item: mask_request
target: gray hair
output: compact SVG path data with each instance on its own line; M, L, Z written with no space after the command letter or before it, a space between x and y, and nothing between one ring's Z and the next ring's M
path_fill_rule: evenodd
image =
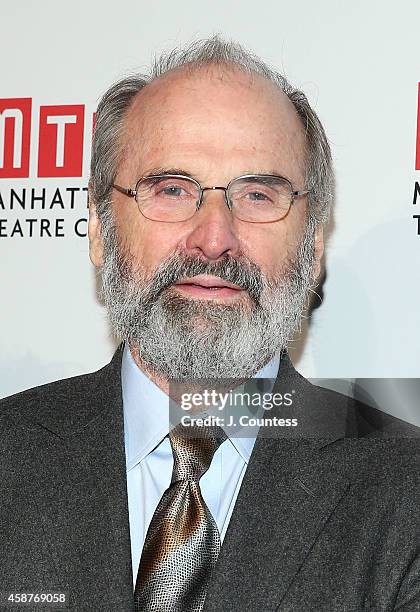
M333 196L334 180L330 147L322 125L317 115L310 105L304 93L290 85L285 77L272 69L260 59L236 43L223 40L218 34L208 39L195 42L183 49L176 49L155 59L149 74L136 74L123 79L111 86L101 99L97 110L95 131L92 148L90 189L104 230L112 218L110 202L112 189L121 156L120 141L126 112L137 93L149 83L171 70L183 66L193 69L213 65L224 65L236 67L251 75L258 74L277 85L289 98L302 122L305 131L307 144L307 154L305 186L311 189L308 199L309 207L309 218L314 225L327 221Z

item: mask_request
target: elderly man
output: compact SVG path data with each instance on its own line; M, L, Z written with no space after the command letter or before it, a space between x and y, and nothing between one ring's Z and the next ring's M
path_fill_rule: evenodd
M103 296L115 335L124 341L109 365L95 373L33 389L2 401L0 419L2 435L1 586L4 607L16 608L16 594L31 593L61 595L47 605L75 610L191 612L202 611L412 611L420 609L419 504L420 500L418 431L372 410L364 410L342 396L313 386L294 371L286 352L287 343L298 327L307 295L319 274L323 247L323 222L327 219L333 184L329 147L322 126L304 95L242 48L216 37L163 57L148 76L134 76L112 86L100 102L93 146L89 235L91 260L102 273ZM234 379L240 383L259 378L276 380L271 390L293 396L292 406L273 407L271 421L246 437L236 437L226 423L192 424L193 436L186 435L186 425L170 425L169 398L173 381L201 387L197 381Z

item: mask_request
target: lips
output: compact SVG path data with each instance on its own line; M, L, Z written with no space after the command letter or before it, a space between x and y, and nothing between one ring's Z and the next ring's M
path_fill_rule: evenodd
M240 291L243 289L239 286L224 280L219 277L217 277L210 275L200 275L191 278L187 278L177 282L176 285L194 285L210 289L213 288L228 288Z
M244 290L239 286L212 275L200 275L189 278L185 278L174 284L177 288L190 294L200 296L208 296L213 294L214 296L225 297L231 296L239 293Z

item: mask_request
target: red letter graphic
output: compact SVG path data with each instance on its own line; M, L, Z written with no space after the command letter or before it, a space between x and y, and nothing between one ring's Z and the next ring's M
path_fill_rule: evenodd
M420 170L420 83L418 83L418 100L417 121L417 129L416 150L416 161L415 168L416 170Z
M83 155L84 113L84 105L63 105L59 106L40 106L38 169L38 177L82 177Z
M32 98L17 98L15 99L0 99L0 178L25 178L29 176L30 138L31 124L31 114Z

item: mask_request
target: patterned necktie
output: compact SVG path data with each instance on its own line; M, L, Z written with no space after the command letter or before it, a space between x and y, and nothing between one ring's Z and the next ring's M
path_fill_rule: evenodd
M216 523L203 499L198 481L208 469L217 448L227 437L220 427L212 427L184 426L180 424L169 433L174 459L174 463L171 484L164 493L155 511L148 529L141 557L134 594L135 608L136 612L201 612L203 605L211 573L216 563L220 548L220 537Z

